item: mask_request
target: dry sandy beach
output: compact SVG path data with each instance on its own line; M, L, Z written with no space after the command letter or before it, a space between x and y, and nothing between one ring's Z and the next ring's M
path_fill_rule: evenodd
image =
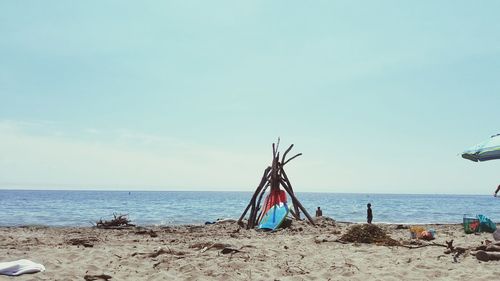
M295 221L287 228L272 233L240 228L234 221L200 226L174 226L120 229L100 229L88 227L48 227L36 226L0 228L0 262L28 259L46 266L46 272L23 275L16 277L0 276L0 280L107 280L94 276L112 277L108 280L460 280L499 280L499 261L481 262L467 251L454 259L454 254L444 254L444 247L434 245L413 249L397 246L384 246L360 243L342 243L335 241L348 231L352 224L335 222L327 218L321 218L314 227L302 221ZM454 238L454 246L470 247L479 245L486 240L493 240L491 233L465 234L461 225L426 225L436 230L436 239L430 242L411 240L409 230L393 225L377 225L395 240L409 246L434 243L441 244Z

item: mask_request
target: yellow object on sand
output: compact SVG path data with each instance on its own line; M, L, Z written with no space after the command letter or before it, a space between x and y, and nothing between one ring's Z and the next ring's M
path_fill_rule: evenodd
M411 238L415 239L416 238L421 238L422 234L422 232L424 232L427 230L423 227L419 226L413 226L409 228L411 229L410 230Z

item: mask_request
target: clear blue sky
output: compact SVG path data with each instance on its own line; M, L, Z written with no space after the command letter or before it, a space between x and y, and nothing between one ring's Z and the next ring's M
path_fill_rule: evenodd
M271 144L279 136L284 147L294 142L296 151L305 154L289 164L288 173L297 191L389 193L455 193L490 194L500 182L500 161L474 163L460 158L460 152L500 131L500 26L498 1L277 1L48 1L1 1L0 9L0 188L131 189L196 190L253 190L259 182L262 171L271 161Z

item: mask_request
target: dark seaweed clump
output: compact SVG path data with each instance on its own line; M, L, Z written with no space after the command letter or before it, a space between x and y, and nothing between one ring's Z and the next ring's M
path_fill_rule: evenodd
M359 224L351 227L349 229L341 238L340 240L347 242L360 243L365 243L381 245L388 246L397 246L401 244L386 234L386 233L383 229L375 225L371 224Z

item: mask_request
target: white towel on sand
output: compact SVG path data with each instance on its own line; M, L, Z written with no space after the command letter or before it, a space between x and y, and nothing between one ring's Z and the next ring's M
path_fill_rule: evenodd
M34 273L42 271L46 270L45 269L45 267L41 264L35 263L29 260L23 259L19 260L10 262L0 262L0 275L6 275L15 276L27 273Z

